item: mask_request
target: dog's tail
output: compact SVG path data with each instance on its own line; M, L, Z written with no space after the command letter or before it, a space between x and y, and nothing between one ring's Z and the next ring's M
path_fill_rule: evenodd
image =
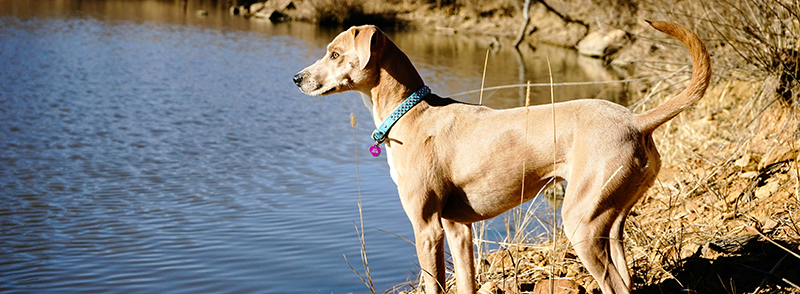
M647 21L651 26L660 31L670 35L683 42L691 54L693 65L693 71L690 85L676 97L657 107L638 115L635 119L635 123L643 133L649 133L653 131L662 124L670 120L684 110L690 108L703 97L708 86L711 75L711 69L710 58L705 45L699 38L699 37L688 29L680 25L672 23L655 21L656 22Z

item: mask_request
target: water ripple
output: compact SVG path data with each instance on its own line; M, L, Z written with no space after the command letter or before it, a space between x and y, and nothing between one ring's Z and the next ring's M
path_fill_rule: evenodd
M363 290L338 253L356 257L358 246L351 221L357 218L355 181L349 113L358 108L359 116L367 117L359 100L337 97L322 99L301 96L288 79L308 57L293 61L294 52L309 51L288 38L241 32L222 32L193 27L122 22L106 22L90 18L47 18L24 20L0 17L0 162L0 292L49 292L54 290L85 293L138 292L188 293L223 292L295 293ZM364 177L363 188L378 197L364 201L378 213L365 215L372 226L408 232L403 214L389 181L384 162L363 158L362 169L376 172ZM380 256L388 265L407 260L408 265L376 275L376 282L387 288L405 279L412 268L413 249L399 239L374 231L369 232L385 248L397 247L403 254ZM321 149L319 142L338 142L333 149ZM359 126L359 133L368 134L368 126Z

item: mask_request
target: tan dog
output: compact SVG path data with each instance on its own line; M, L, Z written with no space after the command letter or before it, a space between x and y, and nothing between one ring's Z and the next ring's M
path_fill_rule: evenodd
M475 293L471 223L494 217L536 196L537 191L554 182L567 180L568 184L562 210L564 229L580 259L605 293L629 293L631 284L622 241L625 219L631 208L653 182L660 168L660 156L651 137L655 129L701 99L708 85L711 73L709 57L704 45L695 34L680 25L653 21L652 26L682 41L691 52L694 68L690 86L678 96L659 106L642 114L637 114L619 105L603 100L577 100L554 104L557 121L554 137L551 105L499 110L462 103L430 93L398 120L388 134L386 145L392 177L397 185L401 201L415 232L417 252L427 293L441 293L445 284L444 239L446 235L455 267L458 293ZM377 126L410 95L423 86L423 80L405 54L375 26L353 27L337 36L328 46L324 57L294 76L294 81L303 93L316 96L353 90L363 93ZM522 186L526 194L521 200Z

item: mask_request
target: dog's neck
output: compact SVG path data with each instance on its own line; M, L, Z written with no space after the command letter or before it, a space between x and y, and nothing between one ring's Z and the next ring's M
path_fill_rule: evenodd
M423 86L424 82L406 55L401 51L391 42L387 42L385 50L380 56L378 67L380 70L376 84L369 90L369 94L372 105L373 117L377 126L399 105L410 95Z

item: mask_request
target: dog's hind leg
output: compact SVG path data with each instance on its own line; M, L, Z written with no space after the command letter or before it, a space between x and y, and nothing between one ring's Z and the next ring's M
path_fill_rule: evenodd
M609 243L610 247L610 252L613 263L616 267L616 269L626 286L630 288L632 285L631 277L627 267L627 260L625 254L624 242L623 241L624 227L627 215L631 209L629 208L616 217L611 228Z
M620 179L628 177L629 173L621 168L611 175L600 171L583 171L575 177L570 179L562 209L562 216L564 227L564 232L571 242L578 256L591 275L596 279L603 293L630 293L630 279L624 259L624 252L620 233L624 220L623 214L628 212L625 205L617 201L624 201L624 188L620 187Z
M628 215L635 204L653 183L658 170L660 167L660 162L657 158L649 161L648 167L635 175L633 175L624 183L631 187L617 189L618 197L615 202L619 203L622 208L622 212L615 219L610 232L611 257L620 275L628 288L632 287L632 280L628 269L623 239L625 223Z

